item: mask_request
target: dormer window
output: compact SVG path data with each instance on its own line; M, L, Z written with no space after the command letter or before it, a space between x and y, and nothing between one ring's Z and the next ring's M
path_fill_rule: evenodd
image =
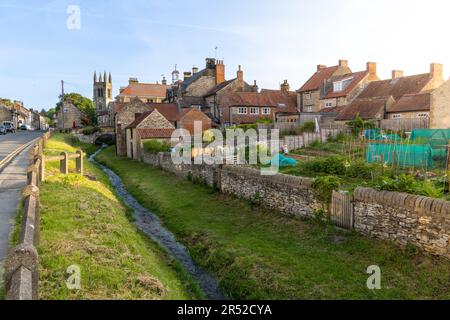
M333 91L336 92L340 92L344 90L352 81L353 79L353 77L345 79L339 81L335 81L333 84Z

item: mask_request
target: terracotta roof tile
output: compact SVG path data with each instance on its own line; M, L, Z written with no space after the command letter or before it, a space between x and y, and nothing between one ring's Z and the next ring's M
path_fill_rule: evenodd
M279 109L280 111L289 112L297 112L297 97L295 92L286 93L279 90L266 90L260 93L256 92L235 92L223 94L220 98L219 105L222 107L238 106L271 107Z
M423 94L417 94L405 95L401 97L398 101L389 108L387 112L402 112L425 111L430 111L430 97L431 97L429 93L425 93Z
M362 119L366 120L379 118L384 116L384 109L385 105L390 98L391 97L378 97L376 98L360 99L356 99L351 103L340 111L335 120L338 121L346 121L355 119L356 115L359 114Z
M177 129L156 129L142 128L138 128L137 131L141 139L152 139L163 138L167 139L172 137L173 132Z
M119 94L119 97L123 96L138 97L149 97L147 98L156 97L166 97L166 92L169 86L165 85L159 84L135 83L131 83Z
M322 69L318 71L297 91L301 92L318 90L325 80L329 79L334 73L338 70L339 66L333 66L335 67L330 67Z
M403 77L395 79L391 79L371 82L359 96L358 98L366 98L388 96L393 96L396 100L402 96L406 94L417 94L421 92L431 79L431 74L421 74L417 75Z

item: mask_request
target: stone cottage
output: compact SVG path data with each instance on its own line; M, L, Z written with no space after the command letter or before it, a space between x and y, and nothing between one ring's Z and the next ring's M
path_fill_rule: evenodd
M66 99L65 104L64 102L64 107L59 109L56 114L56 124L58 129L73 129L83 127L83 121L88 119L87 115L85 114L74 105L70 99Z
M450 79L441 86L435 90L430 94L430 128L435 129L450 129Z

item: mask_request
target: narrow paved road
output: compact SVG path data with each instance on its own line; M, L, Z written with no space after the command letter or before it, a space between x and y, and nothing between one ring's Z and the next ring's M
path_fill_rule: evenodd
M22 145L31 141L42 135L42 132L37 132L19 131L14 134L0 135L0 161L12 152Z
M2 277L1 265L9 249L9 237L12 230L13 223L16 218L21 197L21 191L26 185L26 170L29 165L28 152L28 148L26 148L6 166L0 169L0 276ZM4 159L6 156L21 146L28 143L40 136L43 132L19 132L15 134L9 134L5 136L0 136L0 160Z

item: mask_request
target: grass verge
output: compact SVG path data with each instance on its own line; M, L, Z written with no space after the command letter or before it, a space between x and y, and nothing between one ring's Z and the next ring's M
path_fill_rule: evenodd
M130 212L117 198L106 175L97 167L85 161L86 176L82 177L76 174L60 175L58 171L59 162L47 162L46 167L47 181L41 186L41 227L39 251L40 257L40 299L195 299L201 297L201 293L176 262L171 259L154 243L136 229L130 219ZM74 152L76 148L82 148L91 154L96 148L77 142L74 148L71 136L57 134L49 140L45 153L49 155L55 155L63 151ZM73 265L81 267L81 290L69 290L66 285L66 280L70 275L66 272L68 267ZM70 169L75 169L71 160Z
M159 215L167 226L189 249L195 260L202 266L216 274L225 293L233 299L444 299L450 298L448 286L450 282L450 261L407 250L401 250L391 243L363 237L355 233L345 233L327 225L293 219L253 206L247 202L217 193L206 187L193 184L151 166L124 158L116 157L112 147L97 155L97 160L108 166L121 176L129 191L145 206ZM367 285L368 275L365 270L372 265L380 266L382 273L382 290L368 290ZM337 236L343 237L345 241L335 241Z

